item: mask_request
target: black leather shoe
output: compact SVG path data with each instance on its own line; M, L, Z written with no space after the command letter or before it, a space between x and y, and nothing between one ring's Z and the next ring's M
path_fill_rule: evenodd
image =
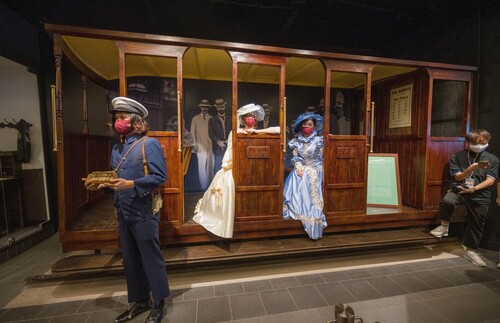
M146 301L148 302L137 302L132 305L129 309L120 315L115 319L115 323L119 323L126 322L132 319L138 315L149 310L152 306L150 301Z
M161 304L152 308L145 322L146 323L157 323L161 322L162 319L164 314L164 302L161 303Z

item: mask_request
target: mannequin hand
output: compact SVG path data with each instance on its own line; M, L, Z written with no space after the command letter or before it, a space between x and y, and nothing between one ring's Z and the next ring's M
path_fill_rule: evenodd
M133 188L134 186L135 185L133 180L128 180L121 178L115 178L117 179L112 179L108 182L110 183L101 184L114 190L118 191L130 188Z

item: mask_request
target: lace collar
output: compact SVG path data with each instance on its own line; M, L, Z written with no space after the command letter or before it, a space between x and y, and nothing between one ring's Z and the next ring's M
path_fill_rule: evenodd
M298 137L297 135L297 140L304 143L309 143L314 140L317 136L317 132L315 131L313 131L313 132L310 136L306 137L303 136L302 132L299 132Z

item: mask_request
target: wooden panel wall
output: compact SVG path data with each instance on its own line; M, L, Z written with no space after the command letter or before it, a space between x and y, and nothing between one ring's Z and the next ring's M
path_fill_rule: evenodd
M162 209L160 211L160 227L181 225L184 223L182 203L181 195L183 194L183 184L182 179L183 169L180 158L182 154L178 152L178 147L177 132L149 132L148 136L155 138L160 142L166 160L167 172L167 180L160 190L164 200Z
M334 216L335 214L344 215L347 213L364 213L366 197L366 185L365 181L366 167L366 140L363 135L358 138L354 136L328 136L329 144L329 149L324 151L325 159L333 161L325 167L324 182L325 202L324 213L328 216Z
M424 204L424 190L427 130L429 79L426 70L420 70L392 78L374 84L372 91L373 99L376 103L376 128L374 140L374 153L394 153L398 154L400 170L402 200L403 204L422 209ZM390 96L391 89L402 86L413 83L413 92L411 118L411 127L389 128Z
M260 134L258 138L246 136L238 136L236 145L233 145L233 165L246 165L233 173L236 187L236 201L235 222L242 221L247 221L262 220L274 218L281 218L282 214L283 176L282 171L283 157L281 141L277 136L266 135Z
M64 228L69 228L77 219L81 210L93 204L93 202L102 199L104 194L102 191L96 192L88 192L85 188L81 179L87 176L88 173L99 170L109 170L110 142L110 138L105 136L100 136L72 133L64 133L64 166L65 173L58 176L64 176L65 204L65 224Z
M64 136L64 166L65 174L57 174L64 177L65 203L65 227L69 228L74 221L78 218L78 211L87 201L87 192L80 178L86 177L87 173L86 156L86 135L80 134L74 134L66 133Z
M440 201L446 192L452 179L449 173L449 160L452 154L464 149L465 143L464 138L434 138L429 141L428 150L428 157L426 165L426 179L427 177L425 195L425 209L437 209Z

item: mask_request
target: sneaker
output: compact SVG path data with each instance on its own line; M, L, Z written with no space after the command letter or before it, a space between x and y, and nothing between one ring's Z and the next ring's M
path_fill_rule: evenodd
M437 238L445 237L449 236L448 235L449 226L445 226L441 225L439 226L430 232L430 234Z
M477 253L471 250L466 250L463 256L463 257L468 260L472 262L475 265L481 267L485 267L486 265L486 264Z

